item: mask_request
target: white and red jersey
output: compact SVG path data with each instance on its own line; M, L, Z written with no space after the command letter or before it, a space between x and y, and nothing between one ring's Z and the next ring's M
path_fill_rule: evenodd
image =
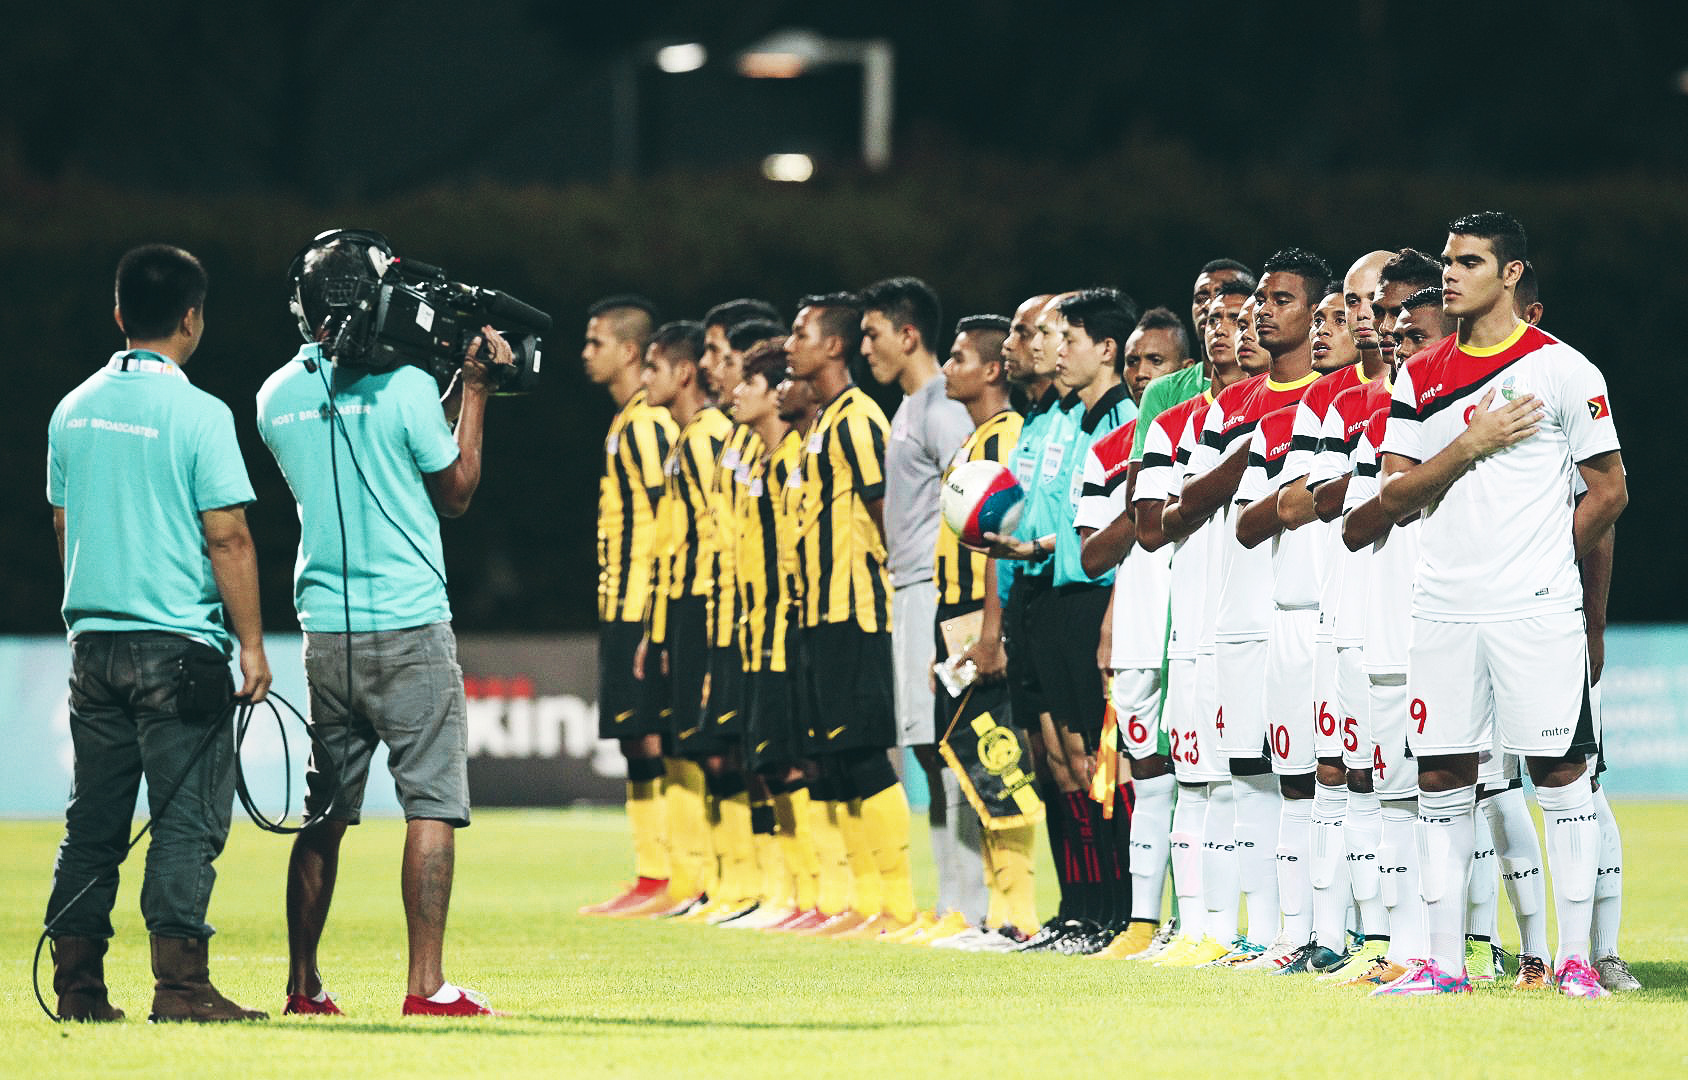
M1272 619L1272 551L1263 545L1248 550L1235 537L1234 501L1215 515L1214 522L1219 528L1219 600L1214 640L1230 642L1263 640L1269 636ZM1190 461L1190 476L1202 476L1234 453L1245 449L1261 419L1269 413L1298 402L1306 390L1319 376L1314 371L1298 379L1281 383L1272 380L1268 372L1226 387L1208 410L1200 442Z
M1317 609L1324 556L1322 532L1308 526L1295 530L1284 530L1272 539L1271 554L1273 580L1272 601L1275 608L1286 610ZM1275 410L1262 418L1253 436L1248 467L1235 495L1240 503L1250 503L1278 492L1284 482L1282 476L1294 439L1294 426L1300 405L1296 404Z
M1327 409L1320 450L1308 479L1311 486L1354 473L1353 456L1370 417L1377 409L1388 409L1393 384L1384 378L1342 390ZM1365 606L1368 589L1368 572L1365 568L1372 555L1370 547L1351 552L1340 539L1341 519L1333 523L1335 535L1327 577L1329 587L1321 599L1321 625L1328 626L1335 645L1343 648L1363 646L1366 636Z
M1147 431L1134 495L1136 501L1157 500L1163 502L1179 494L1188 459L1199 432L1199 425L1214 397L1208 390L1158 414ZM1161 550L1169 552L1170 629L1166 647L1167 658L1193 660L1197 653L1209 588L1211 530L1205 525L1190 536Z
M1367 550L1369 555L1358 574L1365 580L1363 670L1369 675L1402 674L1407 671L1412 619L1411 602L1413 582L1419 557L1419 518L1404 525L1395 524ZM1380 407L1357 438L1353 458L1355 466L1345 497L1344 510L1352 510L1377 495L1381 485L1378 445L1384 440L1390 409Z
M1323 447L1326 420L1335 398L1344 391L1370 383L1359 361L1320 377L1308 388L1296 408L1291 448L1279 477L1279 489L1304 478L1309 489L1330 476L1314 476ZM1283 588L1281 574L1305 574L1317 569L1320 618L1315 637L1316 643L1329 643L1333 638L1336 598L1344 565L1342 556L1347 554L1340 537L1340 521L1326 522L1316 519L1293 531L1298 538L1304 533L1315 537L1320 551L1320 561L1279 567L1279 589Z
M1113 583L1111 668L1161 668L1167 632L1171 547L1148 553L1134 544L1118 567ZM1084 466L1082 492L1075 511L1074 528L1104 529L1129 509L1127 501L1128 471L1137 422L1135 418L1091 445Z
M1479 349L1464 348L1452 336L1409 360L1396 379L1389 425L1380 451L1423 463L1450 444L1465 430L1481 396L1496 389L1495 408L1525 393L1539 398L1542 416L1535 435L1476 462L1424 511L1419 565L1413 593L1413 615L1440 621L1501 621L1578 610L1582 603L1582 586L1574 555L1572 489L1576 463L1619 449L1604 377L1583 354L1523 321L1500 345Z

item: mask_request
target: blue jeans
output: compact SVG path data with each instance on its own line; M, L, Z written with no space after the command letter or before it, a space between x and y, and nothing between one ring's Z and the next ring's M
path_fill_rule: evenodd
M207 646L170 632L84 632L72 642L70 721L75 757L73 786L47 910L54 937L111 938L110 916L132 826L140 780L146 777L152 826L139 905L150 933L164 937L200 939L215 932L204 920L215 875L212 863L222 850L230 827L233 796L233 728L225 721L197 760L192 759L211 732L207 724L184 721L177 699L181 661L188 656L221 655ZM59 913L91 880L97 882L66 911ZM181 780L167 806L160 805Z

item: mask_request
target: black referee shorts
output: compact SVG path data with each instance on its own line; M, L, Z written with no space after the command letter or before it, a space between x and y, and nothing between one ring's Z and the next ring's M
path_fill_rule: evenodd
M1083 735L1087 747L1095 748L1099 739L1106 707L1106 690L1096 660L1100 631L1111 591L1109 587L1085 584L1071 584L1053 588L1032 607L1028 621L1033 645L1033 658L1050 713L1057 725Z
M600 624L597 656L599 727L599 737L618 740L668 733L666 698L653 700L649 688L650 680L642 681L635 679L632 671L633 659L645 632L641 622L612 622ZM657 673L657 665L653 657L647 669Z
M1029 731L1039 731L1039 715L1048 710L1044 692L1033 657L1033 644L1029 621L1031 610L1040 605L1051 589L1048 575L1032 577L1022 573L1015 577L1003 615L1003 627L1007 660L1006 676L1014 713Z
M809 727L808 752L813 756L826 756L853 749L886 749L897 745L892 641L890 632L868 633L851 621L805 628L802 632L803 654L799 670L802 681L803 707Z

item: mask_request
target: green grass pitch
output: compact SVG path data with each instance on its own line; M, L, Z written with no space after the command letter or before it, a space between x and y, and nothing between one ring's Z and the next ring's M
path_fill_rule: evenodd
M1379 1001L1305 981L1205 971L1164 972L1119 962L1051 956L980 956L898 946L792 940L755 932L578 917L577 906L609 896L625 879L628 859L625 820L613 811L483 812L459 839L457 883L447 943L447 977L485 991L508 1018L455 1022L401 1020L404 937L397 878L402 823L373 820L349 832L323 956L325 978L349 1016L222 1028L150 1026L146 936L136 908L140 852L126 865L107 980L129 1023L53 1026L32 1001L27 968L61 825L45 821L0 822L0 972L0 1076L38 1078L83 1076L412 1077L445 1080L460 1076L700 1076L733 1078L920 1077L1366 1075L1620 1077L1688 1075L1688 933L1677 874L1688 825L1688 803L1619 803L1628 884L1622 949L1647 991L1592 1003L1492 989L1460 1000ZM240 822L221 861L212 907L214 978L235 1000L279 1014L285 981L285 932L281 902L287 843ZM934 893L919 822L913 846L921 896ZM1043 855L1039 899L1052 908L1053 882Z

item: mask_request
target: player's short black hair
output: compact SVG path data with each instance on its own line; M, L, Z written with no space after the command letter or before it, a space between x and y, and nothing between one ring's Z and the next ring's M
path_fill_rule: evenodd
M1411 310L1434 305L1440 309L1443 305L1442 288L1438 285L1421 288L1407 297L1403 303L1403 310Z
M1008 317L994 314L969 315L958 320L956 327L956 334L977 331L993 330L999 331L1005 335L1011 330L1011 321Z
M774 319L752 318L734 323L727 328L726 335L729 347L736 351L745 350L759 341L778 337L782 339L789 335L789 327Z
M1097 343L1112 338L1116 346L1116 363L1123 360L1126 342L1137 325L1138 311L1136 304L1128 295L1117 289L1102 287L1085 289L1060 301L1057 309L1069 324L1084 329L1091 340Z
M985 363L1001 363L1003 359L1001 350L1012 325L1008 317L992 314L981 314L962 317L956 324L956 335L971 334L978 348L981 360ZM999 373L999 381L1006 376Z
M781 342L763 341L751 346L745 355L743 365L743 378L747 380L756 375L762 376L771 389L788 377L788 356Z
M936 350L942 321L941 305L936 292L920 279L908 276L884 279L869 285L859 292L862 312L880 311L896 326L913 325L927 350Z
M860 298L854 293L840 291L829 293L808 295L799 300L797 307L799 311L805 308L815 308L820 314L820 324L823 335L827 337L839 337L843 343L845 360L854 360L860 352L862 333L860 324L863 311Z
M1343 294L1343 284L1341 280L1336 279L1332 279L1325 287L1321 300L1326 299L1334 295L1339 295Z
M1256 276L1253 270L1238 260L1229 258L1216 258L1203 265L1198 274L1213 274L1223 271L1231 271L1238 274L1239 278L1246 279L1247 283L1251 288L1257 284Z
M755 319L759 319L776 323L780 322L780 315L776 307L768 301L752 298L739 298L714 305L706 312L702 321L706 329L718 326L727 330L740 323Z
M1160 306L1149 309L1141 315L1136 324L1135 329L1144 331L1157 330L1169 330L1173 335L1180 358L1187 358L1191 355L1189 335L1183 320L1168 307Z
M1308 250L1293 247L1279 250L1267 259L1263 266L1263 275L1278 272L1289 273L1297 276L1303 281L1303 298L1309 307L1316 306L1326 286L1334 276L1331 267L1323 258Z
M696 363L703 355L705 326L699 322L687 320L679 320L664 324L655 330L651 338L650 345L660 349L671 363L681 361Z
M137 341L153 341L170 337L189 310L203 309L208 283L207 274L199 260L184 249L164 244L151 244L132 249L123 255L117 267L115 283L116 302L126 338Z
M1539 280L1533 262L1525 259L1523 271L1515 288L1515 300L1518 305L1525 308L1540 301Z
M1518 220L1507 213L1492 210L1474 212L1457 218L1448 224L1448 233L1487 240L1493 249L1499 267L1503 268L1512 261L1528 261L1528 241L1524 228Z
M1219 284L1214 293L1214 298L1233 296L1251 297L1254 293L1257 283L1251 279L1247 281L1239 278L1226 281Z
M605 317L619 340L635 343L641 355L649 343L654 329L659 321L657 308L651 300L636 294L618 294L601 299L590 306L587 313L589 318Z
M1418 289L1434 287L1440 288L1442 281L1442 266L1438 258L1410 247L1401 249L1389 258L1380 269L1379 285L1408 284Z

